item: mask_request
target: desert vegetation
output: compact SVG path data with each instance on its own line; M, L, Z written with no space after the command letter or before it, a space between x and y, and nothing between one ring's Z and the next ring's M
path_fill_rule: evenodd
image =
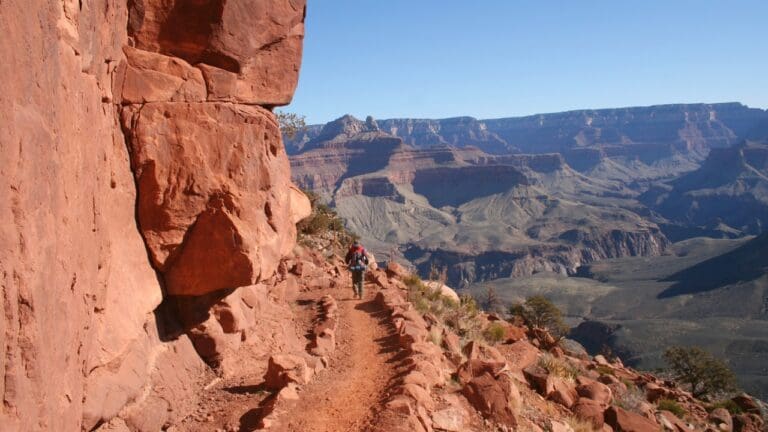
M664 354L664 358L669 367L669 371L676 380L689 388L695 398L709 398L733 392L737 389L735 376L726 363L716 358L710 353L698 347L670 347Z
M282 133L286 138L291 139L295 138L297 134L307 129L306 128L306 124L305 117L299 114L282 111L276 111L275 113Z
M312 210L310 216L302 220L297 224L298 238L299 243L325 250L331 249L339 253L345 247L353 241L358 239L359 236L347 229L343 219L337 213L337 212L321 201L320 197L314 192L305 190L304 192L310 200Z
M545 329L554 337L559 339L564 338L569 329L563 320L562 312L546 297L537 295L529 297L522 303L516 303L509 308L509 315L520 317L528 327Z

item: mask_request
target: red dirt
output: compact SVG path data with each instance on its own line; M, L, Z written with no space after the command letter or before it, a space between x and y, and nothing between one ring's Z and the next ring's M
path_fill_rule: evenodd
M340 319L337 335L337 347L330 361L330 367L318 375L300 394L300 402L289 412L284 414L276 431L327 432L362 431L370 429L384 401L391 383L398 372L398 345L392 328L387 325L381 307L373 301L373 293L368 292L363 300L353 300L351 287L326 291L338 300ZM309 293L314 296L320 293Z
M351 287L303 292L294 307L297 327L308 333L317 314L317 299L329 293L339 302L339 322L336 335L337 347L329 359L329 367L316 375L310 384L300 390L300 399L279 417L279 421L271 430L282 432L326 432L365 431L371 429L395 378L401 370L399 348L394 330L387 321L382 308L373 300L375 295L368 284L364 300L353 299ZM242 367L242 373L213 385L202 398L198 409L172 431L256 431L261 417L261 406L270 394L263 389L264 364Z

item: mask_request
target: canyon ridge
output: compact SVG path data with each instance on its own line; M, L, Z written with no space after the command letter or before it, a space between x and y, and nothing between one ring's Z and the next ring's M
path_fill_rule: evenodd
M634 369L614 354L596 355L546 325L480 308L475 300L437 281L424 281L397 261L410 261L420 270L437 256L456 257L445 279L457 288L534 276L598 278L615 259L677 259L657 297L678 299L694 288L717 294L748 276L757 297L764 275L762 222L737 214L711 226L707 209L725 205L719 198L759 197L765 161L760 139L740 140L750 122L766 113L738 105L686 107L683 137L670 144L653 144L654 128L644 123L605 145L585 134L582 146L571 146L569 138L550 143L546 153L533 154L524 147L535 139L511 139L531 122L499 121L494 132L475 121L473 148L459 145L464 119L443 137L451 146L418 148L407 124L345 118L325 128L308 128L298 141L283 142L276 108L291 103L301 67L307 12L305 0L109 0L81 1L1 0L0 127L0 266L3 314L0 323L0 428L4 431L188 432L197 431L550 431L692 431L759 432L766 424L766 405L747 393L704 395L679 380ZM364 299L353 300L344 252L354 236L313 196L306 195L298 185L318 190L369 241L376 256L367 270ZM360 229L367 206L389 206L406 231L382 235ZM680 240L703 230L725 237L726 253L719 244L687 255ZM708 262L745 264L749 272L707 278ZM716 148L729 157L729 169L716 179L696 171L711 169ZM387 256L383 248L404 246L411 234L439 227L462 242L437 232ZM680 212L678 196L702 196L701 212ZM498 238L487 227L500 218L512 222ZM435 182L458 172L450 192ZM660 107L657 116L677 119L682 112ZM648 133L635 149L622 137ZM330 218L323 230L310 231L311 222ZM653 158L634 162L648 150ZM291 162L287 153L304 150Z

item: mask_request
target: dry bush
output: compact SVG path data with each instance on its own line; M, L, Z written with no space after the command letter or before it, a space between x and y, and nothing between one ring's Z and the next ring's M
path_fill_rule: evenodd
M548 353L544 353L538 361L538 365L547 370L549 374L570 380L575 380L582 372L580 369L566 360L558 358Z
M657 409L668 411L672 413L679 418L683 418L688 412L676 401L671 399L660 399L657 405Z
M641 408L642 404L646 402L646 396L644 391L635 386L631 387L625 392L615 395L613 402L615 405L627 411L642 415L642 411Z
M574 432L596 432L597 430L591 421L582 419L575 416L571 416L566 419L566 423L572 428Z
M433 326L429 331L428 337L429 341L430 341L439 347L442 346L443 335L443 331L442 327L437 326Z
M492 344L496 344L503 341L506 333L505 327L499 323L493 321L483 332L483 336L486 341Z

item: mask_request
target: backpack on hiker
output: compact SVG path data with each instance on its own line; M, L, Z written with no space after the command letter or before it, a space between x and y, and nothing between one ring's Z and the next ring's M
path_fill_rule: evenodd
M351 252L351 256L348 262L348 269L351 271L365 271L368 264L368 259L364 249L362 248L358 248L349 252Z

